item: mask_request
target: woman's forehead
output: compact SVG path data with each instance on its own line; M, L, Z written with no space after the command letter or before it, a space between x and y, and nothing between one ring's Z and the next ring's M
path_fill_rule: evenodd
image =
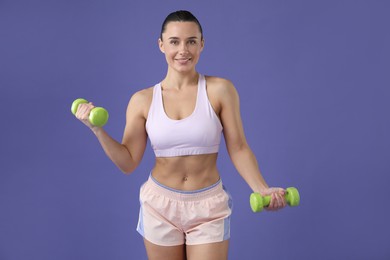
M171 37L176 37L180 38L185 37L185 38L192 37L200 37L201 33L198 26L195 22L178 22L174 21L176 22L169 22L166 26L165 32L162 34Z

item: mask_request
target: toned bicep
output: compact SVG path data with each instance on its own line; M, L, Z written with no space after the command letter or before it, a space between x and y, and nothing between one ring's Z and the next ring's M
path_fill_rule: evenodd
M146 147L147 141L147 135L146 131L145 126L146 119L144 114L144 110L147 103L144 97L143 97L139 93L134 94L129 103L126 114L126 124L123 136L122 143L127 149L129 152L133 161L138 165L142 159Z

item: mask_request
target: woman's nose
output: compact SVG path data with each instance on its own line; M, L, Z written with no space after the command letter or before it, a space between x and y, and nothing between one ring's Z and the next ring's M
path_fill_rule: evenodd
M186 43L182 43L180 46L180 53L184 53L188 52L188 47Z

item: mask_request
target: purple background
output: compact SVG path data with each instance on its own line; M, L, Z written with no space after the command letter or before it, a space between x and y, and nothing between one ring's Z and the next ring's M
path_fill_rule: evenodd
M138 215L138 190L149 174L154 159L149 144L142 165L130 176L125 176L107 159L92 133L70 114L70 105L75 98L83 97L110 110L110 119L106 129L116 140L121 140L127 103L133 92L159 82L165 75L167 63L157 47L160 25L169 12L179 9L190 9L203 24L206 44L198 69L201 73L225 77L233 81L241 96L241 109L247 138L259 161L263 174L271 186L298 186L302 197L301 206L274 213L252 214L248 202L250 189L233 168L223 145L218 162L224 182L234 197L230 259L390 259L389 232L390 211L388 198L390 179L389 144L390 72L390 3L385 1L206 1L112 1L34 1L2 0L0 4L0 72L1 146L0 181L0 260L29 259L49 260L88 259L146 259L142 239L135 231Z

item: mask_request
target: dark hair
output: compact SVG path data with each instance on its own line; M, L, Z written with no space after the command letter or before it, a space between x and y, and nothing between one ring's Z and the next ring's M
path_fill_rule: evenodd
M170 13L167 17L166 17L162 25L160 36L161 41L162 39L162 35L165 31L166 27L169 22L194 22L198 25L201 35L202 40L203 38L203 31L199 21L198 20L191 12L184 10L181 10Z

